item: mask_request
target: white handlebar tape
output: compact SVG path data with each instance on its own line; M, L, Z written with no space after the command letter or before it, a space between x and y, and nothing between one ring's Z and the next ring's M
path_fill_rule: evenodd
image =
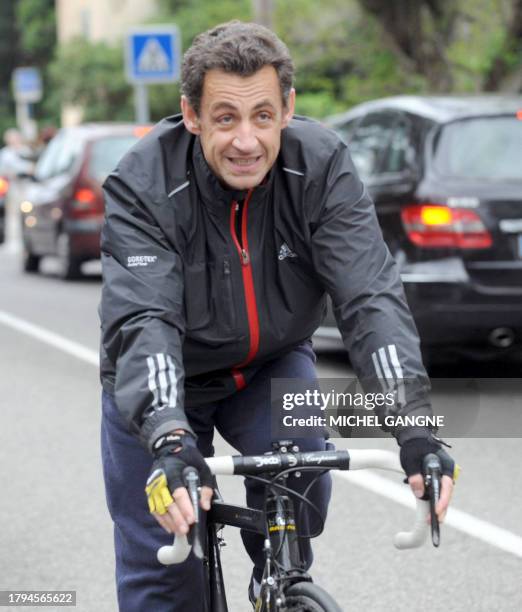
M189 544L186 535L174 537L174 542L172 546L164 546L159 549L157 553L157 558L160 563L164 565L169 565L181 563L186 560L191 550L191 545Z
M350 470L373 468L381 469L403 473L398 454L390 451L375 449L355 449L349 451L350 455ZM398 532L394 537L393 542L395 547L402 550L419 547L424 543L427 537L429 529L426 520L429 513L429 502L416 499L416 508L415 519L411 531L405 532Z
M406 549L420 547L425 541L428 535L429 527L426 522L428 516L430 511L429 506L429 502L424 500L416 499L416 512L414 524L412 530L409 532L400 532L395 535L393 542L396 548L403 550Z
M234 475L234 465L232 456L221 456L219 457L214 457L206 458L205 460L210 470L213 475Z
M350 470L368 469L375 468L398 472L402 474L402 470L398 454L391 451L376 449L354 449L349 451L350 459Z

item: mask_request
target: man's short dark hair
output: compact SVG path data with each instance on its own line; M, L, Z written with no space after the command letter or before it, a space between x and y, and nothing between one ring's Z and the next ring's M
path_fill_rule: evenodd
M283 105L286 105L293 84L294 66L288 48L270 29L255 23L246 23L235 20L217 26L198 35L184 55L181 70L181 90L194 110L199 114L205 74L212 69L218 69L241 76L250 76L265 66L272 65L277 73L281 90Z

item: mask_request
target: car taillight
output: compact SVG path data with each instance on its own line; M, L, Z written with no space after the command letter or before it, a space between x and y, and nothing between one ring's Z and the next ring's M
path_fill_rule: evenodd
M415 245L428 248L447 248L476 249L487 248L492 245L492 238L478 214L474 210L453 208L435 204L407 205L401 212L402 221L409 238Z
M86 216L94 214L99 214L103 212L103 206L101 203L101 194L97 194L92 188L81 187L76 189L70 204L72 210L73 216Z
M0 177L0 197L5 196L7 192L9 187L9 183L7 179Z

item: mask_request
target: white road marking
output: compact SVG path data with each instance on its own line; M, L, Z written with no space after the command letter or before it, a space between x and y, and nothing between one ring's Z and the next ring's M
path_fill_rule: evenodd
M97 351L94 351L76 342L70 340L60 335L8 313L4 311L0 311L0 323L45 343L86 362L97 367L99 366L99 355Z
M444 524L502 550L518 557L522 558L522 537L502 528L450 506L445 519ZM331 472L336 476L354 484L409 508L414 509L415 501L409 487L394 482L370 470L366 470L363 472Z
M484 542L518 557L522 558L522 537L486 521L477 518L450 506L445 520L445 524ZM94 366L99 367L99 357L97 352L53 332L3 311L0 311L0 323L43 342ZM396 483L370 470L363 472L332 472L336 476L409 508L414 508L414 500L408 487Z

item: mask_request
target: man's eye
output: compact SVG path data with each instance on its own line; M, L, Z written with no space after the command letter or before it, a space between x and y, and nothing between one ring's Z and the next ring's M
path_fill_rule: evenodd
M233 119L232 116L228 115L226 115L218 118L218 123L222 125L227 125L231 124Z
M265 122L269 121L271 119L271 115L269 113L265 112L260 112L262 113L259 113L258 117L260 121Z

